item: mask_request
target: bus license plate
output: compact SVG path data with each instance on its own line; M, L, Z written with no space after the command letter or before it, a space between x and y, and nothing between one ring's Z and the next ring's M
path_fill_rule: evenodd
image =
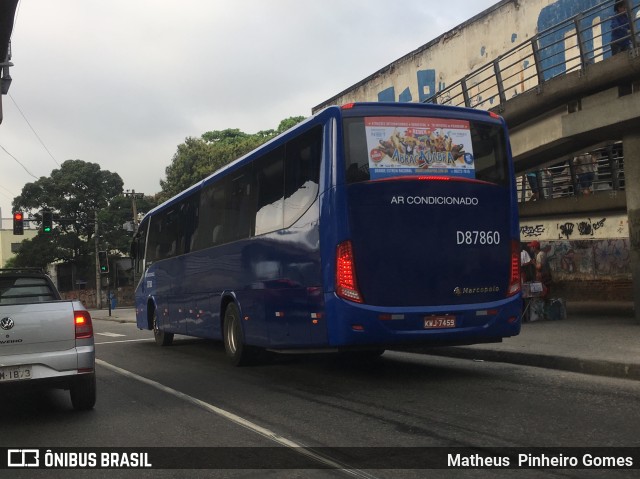
M443 316L430 316L424 318L424 328L427 329L452 328L456 328L456 316L445 315Z
M30 366L22 366L20 367L8 367L0 368L0 382L7 381L26 380L32 378L32 371Z

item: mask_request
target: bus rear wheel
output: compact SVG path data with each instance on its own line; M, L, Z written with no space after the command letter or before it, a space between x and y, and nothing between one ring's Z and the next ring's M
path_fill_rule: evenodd
M173 341L174 335L173 333L169 333L159 329L157 314L157 310L154 309L153 316L153 328L155 343L160 346L167 346L171 345Z
M239 310L236 304L230 303L225 310L224 319L223 334L225 350L226 354L235 366L243 366L251 364L255 360L255 355L253 349L245 344L244 337L240 320L240 315Z

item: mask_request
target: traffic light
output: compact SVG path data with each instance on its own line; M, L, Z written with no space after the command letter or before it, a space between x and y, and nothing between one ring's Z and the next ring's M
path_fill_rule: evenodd
M42 214L42 232L45 233L50 233L52 232L53 222L53 213L50 211L43 211Z
M22 212L14 212L13 215L13 234L16 235L23 235L24 233L24 217Z
M107 252L105 251L98 251L98 256L100 272L105 274L109 272L109 268Z

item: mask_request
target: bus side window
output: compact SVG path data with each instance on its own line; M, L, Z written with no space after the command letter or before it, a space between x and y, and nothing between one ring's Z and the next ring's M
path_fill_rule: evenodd
M224 242L223 237L223 226L221 225L216 225L213 229L212 237L212 241L214 245L216 244L220 244Z
M256 161L256 173L257 201L255 217L255 236L282 229L283 225L284 183L284 148L280 147L261 158Z
M180 237L180 219L178 207L166 212L163 217L163 225L162 223L164 241L162 243L162 257L167 258L175 256L181 253L180 251L178 242Z
M322 126L317 126L287 144L286 156L285 179L284 222L284 227L289 227L303 215L315 200L318 195L322 141Z
M250 164L242 168L236 173L231 176L227 191L229 193L226 198L226 214L224 220L225 241L233 241L248 238L253 234L253 229L255 213L255 202L253 193L252 176L252 165Z
M192 246L190 251L196 251L210 247L224 242L221 232L224 216L224 192L225 178L217 182L206 186L200 194L199 203L196 214L196 224L191 241Z
M146 262L153 262L157 261L161 259L160 250L160 242L162 234L161 224L161 220L160 215L155 215L151 218L149 228L149 235L147 249Z

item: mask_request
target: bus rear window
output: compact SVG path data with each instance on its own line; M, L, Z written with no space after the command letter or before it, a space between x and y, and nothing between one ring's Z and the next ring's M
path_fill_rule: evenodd
M508 161L504 131L500 126L492 123L456 119L421 117L358 117L344 119L346 179L348 183L411 175L450 176L481 180L501 185L508 185Z

